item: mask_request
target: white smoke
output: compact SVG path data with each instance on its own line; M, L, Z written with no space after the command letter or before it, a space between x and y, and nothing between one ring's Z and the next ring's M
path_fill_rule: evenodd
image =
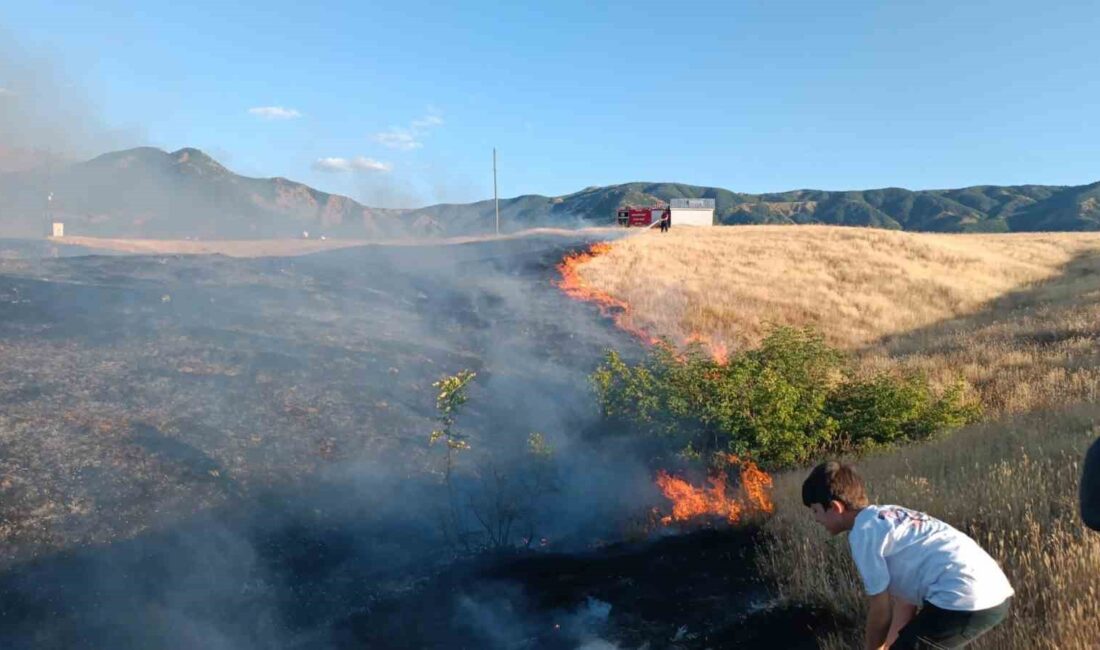
M82 85L71 78L65 68L48 55L20 48L11 34L0 29L0 150L0 172L31 168L52 160L70 160L90 157L109 149L135 145L140 139L136 130L112 128L102 117Z

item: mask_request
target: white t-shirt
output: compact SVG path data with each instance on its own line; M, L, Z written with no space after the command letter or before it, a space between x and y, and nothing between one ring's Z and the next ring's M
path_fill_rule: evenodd
M974 611L996 607L1015 593L996 562L973 539L949 525L926 514L894 505L868 506L858 513L848 539L854 560L869 596L888 590L891 595L918 606L926 601L940 608L958 611Z

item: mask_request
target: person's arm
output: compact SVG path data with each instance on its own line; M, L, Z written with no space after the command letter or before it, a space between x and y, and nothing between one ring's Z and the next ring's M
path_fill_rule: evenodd
M865 630L866 648L870 650L878 650L884 647L890 626L892 604L888 590L890 575L885 556L888 547L889 524L872 518L854 526L848 536L853 559L862 581L865 592L868 596L868 612Z
M1081 515L1083 521L1091 529L1100 531L1100 438L1090 446L1085 457L1079 491Z
M891 625L892 607L889 593L884 592L871 596L868 601L868 610L865 628L865 650L885 650L886 644Z
M890 626L886 641L886 647L890 646L896 641L901 630L912 620L918 607L899 598L895 598L894 600Z

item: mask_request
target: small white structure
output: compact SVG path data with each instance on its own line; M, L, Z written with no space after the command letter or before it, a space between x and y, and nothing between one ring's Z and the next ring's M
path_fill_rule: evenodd
M714 226L715 199L689 199L675 198L670 200L671 223L673 227L685 225L696 226Z
M64 237L64 224L61 222L52 222L51 236L57 238Z

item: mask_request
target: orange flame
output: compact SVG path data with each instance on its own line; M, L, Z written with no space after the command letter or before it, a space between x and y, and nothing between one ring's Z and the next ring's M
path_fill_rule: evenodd
M629 304L585 283L580 272L581 267L596 257L612 251L612 244L605 242L591 244L587 251L567 255L557 267L561 277L555 284L571 298L595 304L603 316L611 318L617 327L627 332L649 345L655 345L660 342L658 338L644 329L637 321L636 317ZM700 343L717 363L725 365L728 361L729 353L725 344L701 333L694 333L681 341L682 345Z
M685 339L684 343L687 344L699 343L719 365L727 365L729 358L729 352L727 346L720 341L717 341L706 335L699 333L692 333Z
M556 266L562 278L555 283L565 294L574 299L595 304L603 316L612 318L616 326L645 342L651 345L658 343L659 339L645 331L635 320L634 315L628 304L604 292L586 285L580 273L580 267L596 257L612 250L611 244L606 242L598 242L591 245L588 250L568 255Z
M726 471L722 470L708 478L709 486L696 487L684 480L673 476L662 470L658 471L656 482L663 495L672 502L672 514L661 518L661 523L666 526L676 522L684 522L703 517L724 519L731 524L737 523L745 513L770 513L775 510L769 494L772 484L772 478L752 461L729 454L725 459L728 464L739 468L740 494L728 494L728 480Z

